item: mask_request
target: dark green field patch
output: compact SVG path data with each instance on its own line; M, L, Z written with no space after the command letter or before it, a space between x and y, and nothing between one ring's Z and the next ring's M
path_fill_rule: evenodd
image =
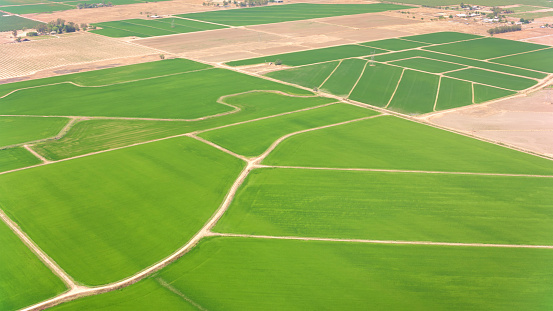
M266 74L266 76L286 82L292 83L312 89L318 88L333 71L339 63L337 60L332 62L322 63L283 70L270 72Z
M434 104L436 99L439 77L435 75L420 72L411 70L405 70L403 76L395 93L388 107L389 109L408 114L419 114L433 111Z
M367 64L367 61L363 59L344 59L335 71L321 87L322 91L327 91L335 95L346 97L348 96L357 81L363 70Z
M546 49L543 50L521 54L519 55L509 56L492 60L494 62L509 65L527 68L546 72L553 73L553 49Z
M23 147L13 147L15 148L4 149L0 149L0 172L2 172L20 168L35 165L42 162Z
M455 108L472 104L472 83L449 78L442 77L440 83L440 87L435 109L436 111L448 109Z
M3 12L0 15L0 32L26 29L32 28L36 28L40 24L44 23L17 16L11 15L6 17ZM1 10L5 8L0 8Z
M396 51L410 49L428 45L428 44L424 43L409 41L400 39L392 38L394 39L389 39L360 43L362 45L373 47L381 49Z
M434 33L404 37L402 39L415 41L430 44L440 44L473 39L482 38L482 36L470 34L455 32L437 32Z
M29 117L0 117L0 143L0 147L10 145L23 143L44 138L53 137L58 134L63 127L70 121L66 118L51 118Z
M72 9L76 9L76 6L72 5L68 5L55 3L50 3L46 4L38 4L17 6L1 7L2 11L4 11L16 14L44 13L58 11L68 10Z
M408 68L420 70L433 73L440 73L448 71L460 69L466 67L461 65L444 62L431 59L417 57L414 58L396 61L389 64L392 64Z
M507 75L495 72L474 68L470 68L462 70L444 74L444 75L461 79L489 85L508 89L513 90L522 90L536 85L538 81L516 76Z
M396 87L403 70L400 68L377 63L373 66L367 66L362 76L349 97L350 99L354 100L375 106L382 107L387 105Z

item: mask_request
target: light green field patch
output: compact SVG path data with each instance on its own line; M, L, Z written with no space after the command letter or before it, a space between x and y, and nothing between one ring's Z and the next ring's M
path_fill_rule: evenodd
M500 87L512 90L522 90L536 85L538 81L516 76L507 75L500 73L474 68L470 68L462 70L444 74L445 75L461 79L494 86Z
M470 58L481 59L486 59L504 56L546 48L548 48L548 46L518 41L509 40L497 38L487 38L453 43L429 47L425 47L424 49Z
M374 51L376 53L381 53L386 51L358 45L342 45L332 47L295 52L260 57L243 60L229 62L227 65L232 66L241 66L258 64L268 62L274 62L277 60L281 60L283 65L292 66L299 66L335 60L347 58L364 56L369 55Z
M516 92L487 86L484 85L474 84L474 102L478 104L478 103L482 103L488 101L504 97L516 94Z
M0 243L2 250L0 253L0 274L2 277L0 283L0 310L17 310L57 295L66 290L66 288L62 281L50 271L28 247L11 231L7 225L0 221Z
M416 42L399 39L393 38L394 39L389 39L360 43L362 45L373 47L381 49L396 51L402 50L411 49L427 45L426 43Z
M283 70L270 72L266 74L266 76L286 82L292 83L312 89L319 87L338 65L339 61L334 61L332 62L322 63Z
M33 149L49 159L56 160L84 154L128 145L136 143L215 127L243 121L302 109L328 103L328 99L320 97L302 98L292 97L274 93L254 92L228 97L224 101L239 108L238 112L214 118L191 122L144 121L140 120L87 120L79 122L61 139L34 145Z
M257 156L264 152L271 144L284 135L303 130L369 116L378 114L376 112L367 109L345 104L336 104L328 106L267 119L241 124L224 128L206 132L198 135L236 153L246 156Z
M37 21L32 20L18 16L10 15L6 15L2 13L0 16L0 32L18 30L33 28L42 23Z
M488 310L496 308L502 310L547 310L553 306L553 277L550 272L553 267L553 254L552 250L418 246L379 245L351 243L233 238L210 238L203 241L188 254L162 272L163 277L207 310L364 310L449 310L453 309Z
M465 68L466 66L435 60L432 59L416 57L414 58L396 61L389 63L399 66L424 71L432 73L438 73Z
M494 62L509 65L523 67L553 73L553 49L546 49L542 50L518 55L504 57L492 60Z
M124 310L181 310L186 311L199 310L181 297L161 285L156 278L150 278L119 290L83 298L62 304L50 309L53 311L88 310L103 310L107 311Z
M76 9L76 6L72 5L68 5L56 3L47 3L43 4L36 4L28 5L14 6L2 7L2 11L5 11L10 13L19 14L44 13L67 10Z
M460 107L472 104L472 83L444 77L441 78L439 92L435 109L436 111Z
M334 71L327 81L321 87L322 91L327 91L335 95L346 97L348 96L357 81L363 70L367 64L367 61L363 59L346 59L341 62L338 68Z
M15 148L4 149L0 149L0 172L3 172L28 166L35 165L42 162L23 147L13 147Z
M553 245L553 204L550 193L553 188L553 178L517 178L513 177L410 173L366 172L293 169L259 169L252 172L239 190L230 208L214 229L218 232L278 236L324 237L328 238L451 242Z
M184 244L199 230L218 207L243 165L242 161L191 138L181 137L95 155L21 171L0 176L0 204L6 213L47 253L69 274L79 282L91 285L98 285L116 281L129 276L151 265L169 255Z
M386 106L396 87L403 70L400 68L377 63L373 66L367 66L362 76L350 95L348 98L354 100L375 106L382 107Z
M233 111L232 107L216 103L221 96L253 90L280 90L286 92L305 94L310 92L272 82L227 70L219 69L211 69L202 71L186 73L176 76L170 76L107 86L100 88L77 87L69 84L63 84L46 86L18 91L0 100L0 114L97 116L120 117L192 119Z
M389 109L408 114L420 114L433 111L434 102L437 95L439 76L411 70L405 70L403 76L395 93L388 107Z
M22 143L45 138L53 137L58 134L63 127L70 121L66 118L51 118L29 117L0 117L0 146L5 146Z
M428 34L418 35L403 37L400 39L410 40L424 43L433 44L440 44L454 42L458 41L469 40L478 38L482 38L482 36L470 34L455 32L437 32Z
M296 135L283 141L262 163L269 165L279 165L321 167L420 170L456 172L474 172L528 174L553 174L553 161L537 157L517 151L413 122L389 116L383 116L371 119Z

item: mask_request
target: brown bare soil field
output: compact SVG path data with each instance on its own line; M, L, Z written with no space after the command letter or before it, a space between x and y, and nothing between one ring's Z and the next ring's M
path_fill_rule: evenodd
M341 26L323 22L324 19L317 19L319 20L297 21L286 22L275 24L266 24L262 25L248 26L248 29L257 31L266 32L277 34L284 36L289 36L293 37L300 36L307 36L315 34L328 34L348 30L348 27Z
M156 51L148 48L114 39L88 33L82 33L59 38L18 43L0 44L0 79L7 79L31 75L38 71L56 68L63 66L83 64L101 61L127 58L155 54L160 54Z
M410 19L403 17L397 17L384 14L380 13L377 14L373 13L362 14L345 16L340 16L317 19L316 21L358 29L362 28L366 28L383 27L394 25L405 25L416 24L421 22L420 20Z
M118 5L111 7L107 7L88 9L78 9L49 13L27 14L22 15L22 16L31 18L46 22L60 18L78 23L91 23L111 21L145 17L146 12L159 15L177 14L202 11L213 10L214 7L202 6L203 0L172 0L174 1L153 2L123 5Z
M427 120L435 124L451 128L477 136L512 145L549 156L553 156L553 90L549 89L535 92L526 96L521 96L487 104L474 106L428 116Z

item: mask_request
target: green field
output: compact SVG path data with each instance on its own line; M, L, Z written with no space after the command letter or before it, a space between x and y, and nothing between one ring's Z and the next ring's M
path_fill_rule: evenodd
M439 77L435 75L425 73L411 70L405 70L403 76L393 97L388 107L390 109L408 114L420 114L433 111L434 104L438 88Z
M437 32L428 34L418 35L403 37L403 39L408 40L430 44L440 44L468 40L479 38L483 38L481 36L470 34L455 32Z
M551 174L553 170L553 162L548 160L431 127L390 116L384 116L371 119L296 135L283 141L262 163L269 165L350 168L417 170L460 172L509 173L522 174Z
M6 213L19 224L22 229L68 273L79 282L91 285L97 285L116 281L129 276L169 255L188 241L203 225L217 208L244 164L239 160L191 138L181 137L124 149L8 174L0 176L0 204Z
M76 5L69 5L57 3L46 3L44 4L14 6L2 7L0 9L4 11L16 14L45 13L50 12L67 10L76 9Z
M335 71L321 87L322 90L340 96L347 97L356 83L364 69L367 64L367 61L362 59L344 59Z
M444 74L447 76L458 78L479 83L487 84L493 86L504 88L512 90L522 90L536 85L539 81L524 78L516 76L507 75L495 72L480 69L472 68L471 68Z
M553 279L551 273L553 254L552 250L415 246L371 245L357 243L347 243L228 238L210 238L201 243L186 256L163 271L160 276L199 305L208 310L320 310L324 309L337 310L430 310L468 309L473 310L539 310L550 309L553 305L552 295Z
M270 72L266 74L266 76L283 81L314 89L319 87L335 69L339 63L337 60L332 62L322 63L283 70Z
M523 0L525 1L517 0L478 0L477 4L483 6L497 6L514 5L518 5L522 4L529 5L547 7L553 7L552 1L546 0ZM432 6L438 6L459 5L459 1L453 0L403 0L398 3L410 4L414 4Z
M42 3L45 1L41 0L0 0L0 6L11 5L16 5L31 4Z
M545 48L549 48L549 46L541 45L531 43L495 38L482 38L482 39L459 42L429 47L425 47L424 49L448 54L477 59L487 59L536 50Z
M553 58L553 49L545 49L547 50L542 50L523 54L495 59L494 58L493 62L509 65L528 68L531 69L553 73L553 62L551 61Z
M232 66L241 66L258 64L268 62L274 62L277 60L281 60L283 65L292 66L299 66L340 59L370 55L373 51L377 53L381 53L386 51L358 45L342 45L338 46L304 51L273 55L236 61L228 62L227 65Z
M192 119L233 111L233 108L216 102L219 97L251 90L281 90L287 92L305 94L302 90L223 69L210 69L202 71L186 73L176 76L169 76L102 87L102 93L96 88L79 87L69 84L62 84L46 86L18 91L0 100L0 114L26 115L83 116ZM80 105L74 104L77 99ZM222 83L228 81L233 81L233 83Z
M479 104L477 103L482 103L487 101L509 96L516 94L516 92L487 86L484 85L474 84L474 103Z
M436 111L448 109L455 108L472 104L472 83L467 82L444 77L442 77L440 83L440 87L435 109Z
M238 112L220 117L190 122L145 121L141 120L88 120L77 123L62 139L47 142L35 145L34 149L49 159L56 160L102 150L124 146L140 142L189 132L197 130L201 130L273 115L302 109L328 103L328 99L320 97L303 98L291 97L279 94L262 92L255 92L225 98L227 103L240 108Z
M285 169L260 169L253 172L241 187L230 208L217 225L214 231L257 235L319 237L329 238L480 243L553 245L553 203L550 191L553 187L553 179L488 176L340 171Z
M15 148L4 149L0 149L0 172L3 172L24 167L35 165L42 162L23 147L13 147Z
M522 18L527 19L534 19L548 17L553 16L553 11L545 11L545 12L525 13L511 14L510 17Z
M361 45L382 49L388 50L395 51L410 49L427 45L429 44L423 43L410 41L399 39L388 39L376 41L361 43Z
M396 10L410 8L406 6L380 3L370 4L324 4L302 3L267 6L248 8L184 14L176 16L181 17L233 26L239 26L263 24L328 17L367 13L381 12L391 10Z
M0 274L2 277L0 280L0 310L16 310L41 301L61 293L66 290L65 286L39 259L3 222L0 222L0 245L2 245L2 252L0 252Z
M374 66L367 66L357 85L352 92L349 98L355 100L375 106L384 107L387 105L396 87L402 72L401 68L389 66L387 65L377 64Z
M303 130L369 116L377 114L376 112L367 109L345 104L335 104L315 109L281 116L232 126L216 130L205 132L199 135L205 139L241 155L248 156L256 156L262 153L275 141L284 135Z
M103 29L92 30L91 32L111 37L126 37L130 36L147 37L200 31L227 28L223 26L207 23L176 18L165 18L163 19L149 20L141 19L133 19L109 22L95 23L94 25Z
M418 57L392 62L390 64L412 69L420 70L432 73L440 73L448 71L460 69L466 67L461 65L449 63L441 61Z
M35 140L52 137L58 134L61 129L67 124L69 120L65 118L51 118L29 117L0 117L0 138L0 147L9 145L18 144Z
M39 22L25 18L17 16L5 16L4 14L0 14L0 32L26 29L35 28L38 24L42 24ZM4 8L0 8L1 11Z

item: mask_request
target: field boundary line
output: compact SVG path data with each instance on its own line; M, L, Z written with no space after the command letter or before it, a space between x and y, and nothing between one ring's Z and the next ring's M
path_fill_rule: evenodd
M59 278L62 280L69 290L67 293L84 288L84 287L77 285L71 276L70 276L50 257L24 232L21 229L14 221L10 219L4 211L0 208L0 217L2 220L11 230L40 260L44 264Z
M75 123L81 119L80 117L55 117L58 118L68 118L69 120L59 132L54 136L49 137L20 143L2 146L1 145L0 150L4 150L25 145L32 145L43 142L62 138L71 128ZM42 118L42 116L21 116L17 115L17 116L0 115L0 117L19 117Z
M257 164L254 168L268 168L291 169L318 170L343 171L350 171L373 172L396 173L404 173L427 174L463 175L491 176L510 177L521 177L544 178L553 178L553 175L524 174L498 173L467 172L438 171L411 170L393 169L381 169L359 168L343 168L321 167L292 166L271 165L267 165Z
M320 89L330 78L338 68L340 66L344 59L340 59L338 63L331 73L327 76L323 82L318 86L318 89Z
M438 100L440 92L440 87L443 75L442 77L440 74L438 82L437 91L433 107L433 111L436 111L436 107Z
M515 244L503 244L473 243L451 242L416 241L388 240L353 239L324 238L314 237L281 236L256 235L225 233L219 233L211 232L209 236L230 237L252 238L265 239L297 240L310 241L317 241L340 242L365 243L370 244L388 244L411 245L421 245L444 246L478 247L512 248L525 248L548 249L553 249L553 245L537 245Z
M391 96L387 104L384 108L386 110L392 101L398 89L403 76L406 69L404 68L403 67L402 72L394 90L394 91Z
M203 138L195 135L193 134L186 134L185 136L192 138L211 146L232 156L240 159L246 162L250 161L249 160L249 159L243 156L233 152L223 147Z
M162 286L166 288L170 291L179 296L191 304L199 310L204 311L209 311L200 305L188 297L170 284L166 282L163 278L159 277L158 277L154 279Z
M471 83L472 100L472 104L475 104L475 97L474 86L474 82Z
M124 22L122 23L133 25L147 27L154 29L170 32L168 33L172 34L177 34L180 32L177 32L160 28L155 27L147 25L137 24L122 20L122 21L119 22Z
M187 20L204 23L227 27L228 28L236 28L240 26L234 26L223 24L207 21L200 20L189 18L181 17L177 15L170 15L170 17L175 18L186 20ZM190 14L190 12L188 13L181 13L184 14ZM196 13L201 13L199 12L198 12Z
M40 160L43 164L47 164L53 162L48 160L41 155L39 154L35 151L28 145L25 144L22 146L34 156Z
M353 91L357 86L362 77L363 76L369 62L368 60L365 60L365 63L361 73L360 74L355 83L352 87L348 94L347 94L346 98L349 98Z
M550 46L543 48L529 51L517 53L507 55L496 57L486 59L486 61L492 60L500 58L508 57L513 56L535 52L550 49L553 47Z

